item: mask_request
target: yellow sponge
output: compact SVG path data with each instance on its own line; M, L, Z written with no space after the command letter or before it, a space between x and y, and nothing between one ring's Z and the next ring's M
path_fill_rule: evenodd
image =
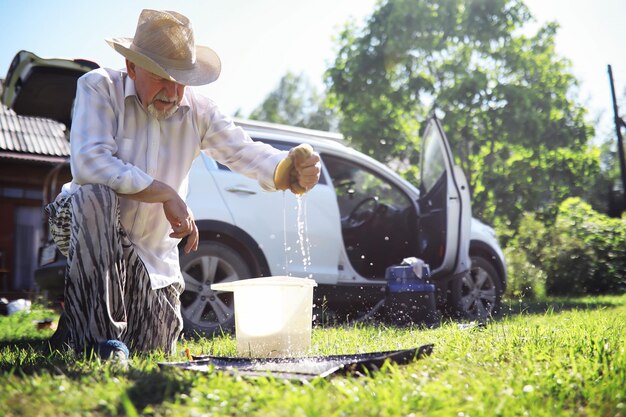
M277 190L287 190L290 186L290 173L293 165L293 161L289 156L279 162L276 169L274 174L274 178L275 186Z

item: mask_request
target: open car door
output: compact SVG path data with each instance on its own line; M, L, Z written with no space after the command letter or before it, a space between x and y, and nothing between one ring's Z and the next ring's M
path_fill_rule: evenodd
M420 166L421 174L419 207L420 215L418 232L421 257L430 265L433 278L444 274L448 276L463 272L469 269L470 265L469 255L471 207L468 183L461 168L455 165L448 141L438 119L433 115L429 120L423 138Z

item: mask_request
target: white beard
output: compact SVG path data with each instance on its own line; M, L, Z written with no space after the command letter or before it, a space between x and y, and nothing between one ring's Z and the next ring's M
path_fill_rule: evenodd
M179 107L178 103L178 96L171 97L167 97L164 93L160 93L153 98L153 102L148 105L147 110L153 117L160 121L167 119L173 115L177 111ZM154 105L154 101L159 100L170 102L174 105L167 110L158 110Z
M170 117L178 110L179 106L176 104L167 110L160 111L155 107L153 103L152 103L148 106L147 110L149 114L150 114L158 120L160 121L168 119Z

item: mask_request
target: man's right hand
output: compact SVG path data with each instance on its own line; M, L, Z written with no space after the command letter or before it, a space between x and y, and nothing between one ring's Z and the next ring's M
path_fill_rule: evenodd
M302 144L292 148L289 152L288 157L279 162L274 173L274 181L276 190L283 190L290 189L295 195L301 195L308 191L319 181L320 173L320 157L309 144Z

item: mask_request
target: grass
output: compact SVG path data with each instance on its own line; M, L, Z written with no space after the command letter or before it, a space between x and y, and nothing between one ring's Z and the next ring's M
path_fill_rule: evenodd
M165 360L183 360L182 353L168 358L160 354L132 357L130 370L121 371L93 359L67 352L50 351L46 342L51 330L36 330L33 320L51 317L53 313L37 306L28 314L22 313L0 319L0 416L111 416L116 415L139 416L441 416L626 416L626 295L563 300L549 300L532 304L509 301L502 317L483 326L465 326L447 321L435 329L401 328L361 324L313 329L313 354L344 354L408 348L434 342L433 354L408 365L388 365L378 372L363 377L336 377L303 383L270 378L247 379L217 372L205 374L177 369L159 369L155 362ZM225 335L214 339L181 340L178 352L190 349L193 354L235 355L235 339Z

